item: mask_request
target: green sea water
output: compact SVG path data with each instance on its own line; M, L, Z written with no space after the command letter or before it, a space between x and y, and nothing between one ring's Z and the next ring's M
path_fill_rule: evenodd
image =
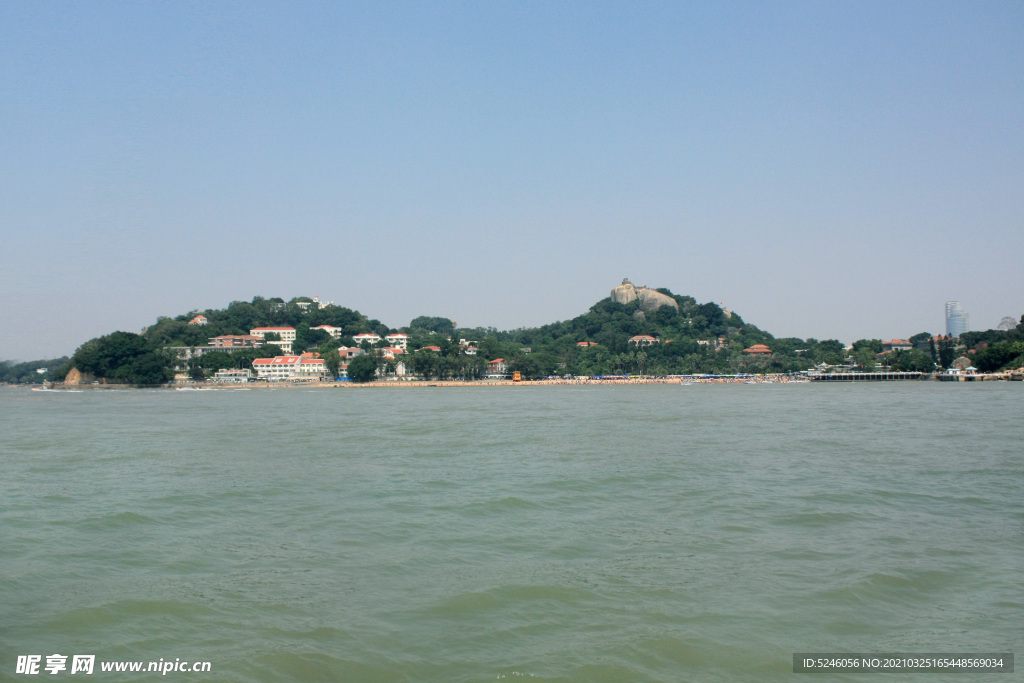
M916 382L842 385L597 386L176 391L158 390L48 392L0 388L0 680L31 680L15 673L18 655L95 654L95 680L340 681L791 681L793 652L1024 652L1024 383L953 384ZM209 660L211 673L100 673L99 661ZM815 675L813 680L863 680L863 675ZM954 680L993 680L991 674L956 674ZM899 680L939 680L922 673Z

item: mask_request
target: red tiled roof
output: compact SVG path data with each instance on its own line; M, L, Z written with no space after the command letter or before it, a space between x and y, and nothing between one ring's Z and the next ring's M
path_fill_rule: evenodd
M772 352L770 348L766 345L762 344L756 344L752 346L745 349L744 350L745 353L766 353L771 354Z
M253 365L280 365L284 364L289 365L293 365L301 360L299 356L279 356L272 358L261 358L253 360Z
M251 329L254 331L293 331L296 329L292 327L257 327Z

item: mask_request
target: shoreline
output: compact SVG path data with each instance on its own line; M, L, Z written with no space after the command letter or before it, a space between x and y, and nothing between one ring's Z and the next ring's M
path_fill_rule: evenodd
M520 386L601 386L656 385L731 384L816 384L843 377L841 383L871 384L895 382L941 382L964 383L1010 381L1024 381L1024 371L1012 371L1000 373L954 376L930 376L884 380L868 379L846 380L845 373L814 379L786 375L718 376L713 377L699 376L663 377L551 379L514 381L510 379L504 380L377 380L365 383L327 381L267 382L237 382L172 383L150 387L141 387L120 384L32 385L5 385L10 387L26 386L36 391L87 390L118 390L143 388L194 391L220 389L296 389L308 388L327 389L406 388L429 387L497 387Z

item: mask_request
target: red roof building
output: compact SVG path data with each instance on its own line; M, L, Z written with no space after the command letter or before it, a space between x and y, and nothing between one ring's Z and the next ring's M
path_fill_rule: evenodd
M652 345L658 341L655 337L647 335L636 335L628 340L628 344L633 344L639 347Z
M750 355L757 356L770 357L772 353L771 349L767 346L763 344L756 344L743 350L743 353Z

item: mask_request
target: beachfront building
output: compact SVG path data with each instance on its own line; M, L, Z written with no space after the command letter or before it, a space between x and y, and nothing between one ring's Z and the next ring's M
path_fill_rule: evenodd
M294 356L288 355L271 358L261 358L253 360L252 364L252 368L258 378L270 381L288 381L292 379L299 364L301 359L299 356Z
M250 335L222 335L209 339L209 346L214 348L223 349L254 348L260 348L266 343L262 336Z
M327 373L325 360L308 355L300 356L289 355L272 358L261 358L253 360L252 366L257 378L272 381L294 381L298 380L321 381L325 379Z
M408 341L408 335L401 333L394 333L386 336L385 339L390 346L399 348L404 351L407 349Z
M247 383L251 378L252 374L249 369L224 369L222 368L215 373L212 379L216 382L229 383Z
M276 334L280 337L278 341L267 340L267 342L279 346L284 352L288 354L292 353L292 345L296 338L296 332L294 327L259 327L250 330L250 335L259 337L266 339L267 334L272 333Z
M771 349L767 346L763 344L756 344L743 350L743 353L749 355L757 357L770 357L772 353Z
M506 379L509 375L508 365L503 357L487 362L487 369L485 377L488 379Z
M412 377L411 369L406 366L405 362L400 359L393 363L386 363L380 366L376 371L376 377L383 379L404 379Z
M197 325L204 326L208 324L208 320L204 315L198 315L191 319L188 324L193 324Z
M326 363L324 359L302 356L293 376L293 380L308 381L324 381L327 375Z

